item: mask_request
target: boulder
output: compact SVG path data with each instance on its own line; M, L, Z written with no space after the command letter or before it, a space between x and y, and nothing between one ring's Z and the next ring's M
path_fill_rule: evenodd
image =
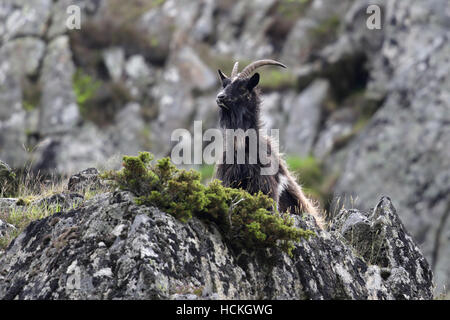
M101 187L101 183L99 179L99 171L95 168L89 168L71 176L68 182L67 190L74 192L81 192L83 193L89 190L97 189Z
M296 299L432 299L432 274L429 266L412 240L407 234L388 198L383 198L372 214L344 210L337 218L334 231L329 232L317 230L312 218L293 216L296 225L313 230L317 235L296 244L292 256L271 249L237 252L226 242L216 226L195 218L183 223L154 207L136 206L132 194L125 192L99 194L81 206L31 223L15 240L0 259L0 299ZM363 240L360 244L352 242L348 230L368 230L373 237L358 233ZM362 254L373 246L381 245L380 259L372 259Z

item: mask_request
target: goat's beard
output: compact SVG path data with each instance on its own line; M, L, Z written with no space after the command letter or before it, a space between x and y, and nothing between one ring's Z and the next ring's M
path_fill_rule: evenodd
M229 110L229 107L225 104L221 102L217 102L218 107L224 109Z

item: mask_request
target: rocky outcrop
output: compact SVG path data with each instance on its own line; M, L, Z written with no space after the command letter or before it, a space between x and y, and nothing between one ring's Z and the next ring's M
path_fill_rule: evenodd
M80 206L31 223L14 241L0 259L0 299L428 299L432 298L432 275L429 265L405 230L388 198L383 198L372 212L366 214L355 210L343 210L334 223L330 232L318 230L312 220L293 215L296 225L316 231L316 236L295 245L292 257L271 249L236 252L224 239L215 225L194 218L185 224L153 207L137 206L129 192L117 192L98 195Z
M327 192L343 198L359 198L361 208L382 193L390 194L396 201L402 219L432 265L436 274L438 291L450 286L448 219L449 206L445 196L449 190L448 75L448 1L358 0L343 0L330 6L323 0L295 1L267 0L258 1L182 0L145 1L153 5L136 7L122 1L88 0L7 0L0 3L0 158L16 169L32 164L35 171L68 175L88 167L118 168L122 154L150 150L158 156L167 156L173 143L169 139L174 129L183 128L192 130L194 120L202 120L204 130L217 126L217 108L214 101L218 86L216 69L221 68L228 74L235 60L245 63L257 58L273 58L288 65L288 70L261 69L264 120L268 128L280 129L280 151L297 155L314 155L323 165ZM68 30L65 25L68 4L80 5L82 17L81 30ZM378 5L381 10L381 29L373 30L366 27L368 5ZM99 87L87 105L89 94L74 88L74 75L87 76L89 88Z
M449 9L449 4L436 1L426 2L416 1L405 3L401 1L390 2L386 11L385 37L390 41L385 41L378 56L374 62L373 80L369 85L370 90L386 96L385 101L362 133L351 143L345 167L336 189L336 194L357 197L356 207L363 207L374 195L389 194L395 199L405 225L422 249L434 268L438 293L450 285L450 243L449 239L450 221L450 204L448 196L450 189L450 82L448 75L450 70L449 17L445 15L445 8Z

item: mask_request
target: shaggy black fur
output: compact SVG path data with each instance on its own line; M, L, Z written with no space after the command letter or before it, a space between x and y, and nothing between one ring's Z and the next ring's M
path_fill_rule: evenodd
M261 170L265 166L258 152L257 164L250 164L248 138L241 141L235 141L234 149L230 150L224 149L223 164L216 165L216 178L222 181L225 186L244 189L253 194L261 191L274 199L278 205L278 211L296 213L305 211L314 215L318 224L322 225L320 218L315 207L303 193L301 189L289 172L283 159L273 150L271 141L265 136L258 134L261 127L260 116L260 107L261 103L259 91L256 87L261 76L257 73L247 79L231 79L227 77L219 70L223 88L219 93L216 100L220 109L219 113L220 117L219 123L222 129L241 129L245 131L249 129L256 130L257 138L267 141L267 155L271 155L272 151L279 161L279 171L273 175L261 175ZM245 148L245 164L236 164L238 148ZM235 164L226 164L226 157L228 152L234 152Z

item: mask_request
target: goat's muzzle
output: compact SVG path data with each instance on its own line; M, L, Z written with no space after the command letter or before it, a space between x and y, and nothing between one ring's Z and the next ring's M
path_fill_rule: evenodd
M226 95L222 93L218 95L217 94L216 101L216 102L219 107L223 107L227 108L226 104L225 103L226 99Z

